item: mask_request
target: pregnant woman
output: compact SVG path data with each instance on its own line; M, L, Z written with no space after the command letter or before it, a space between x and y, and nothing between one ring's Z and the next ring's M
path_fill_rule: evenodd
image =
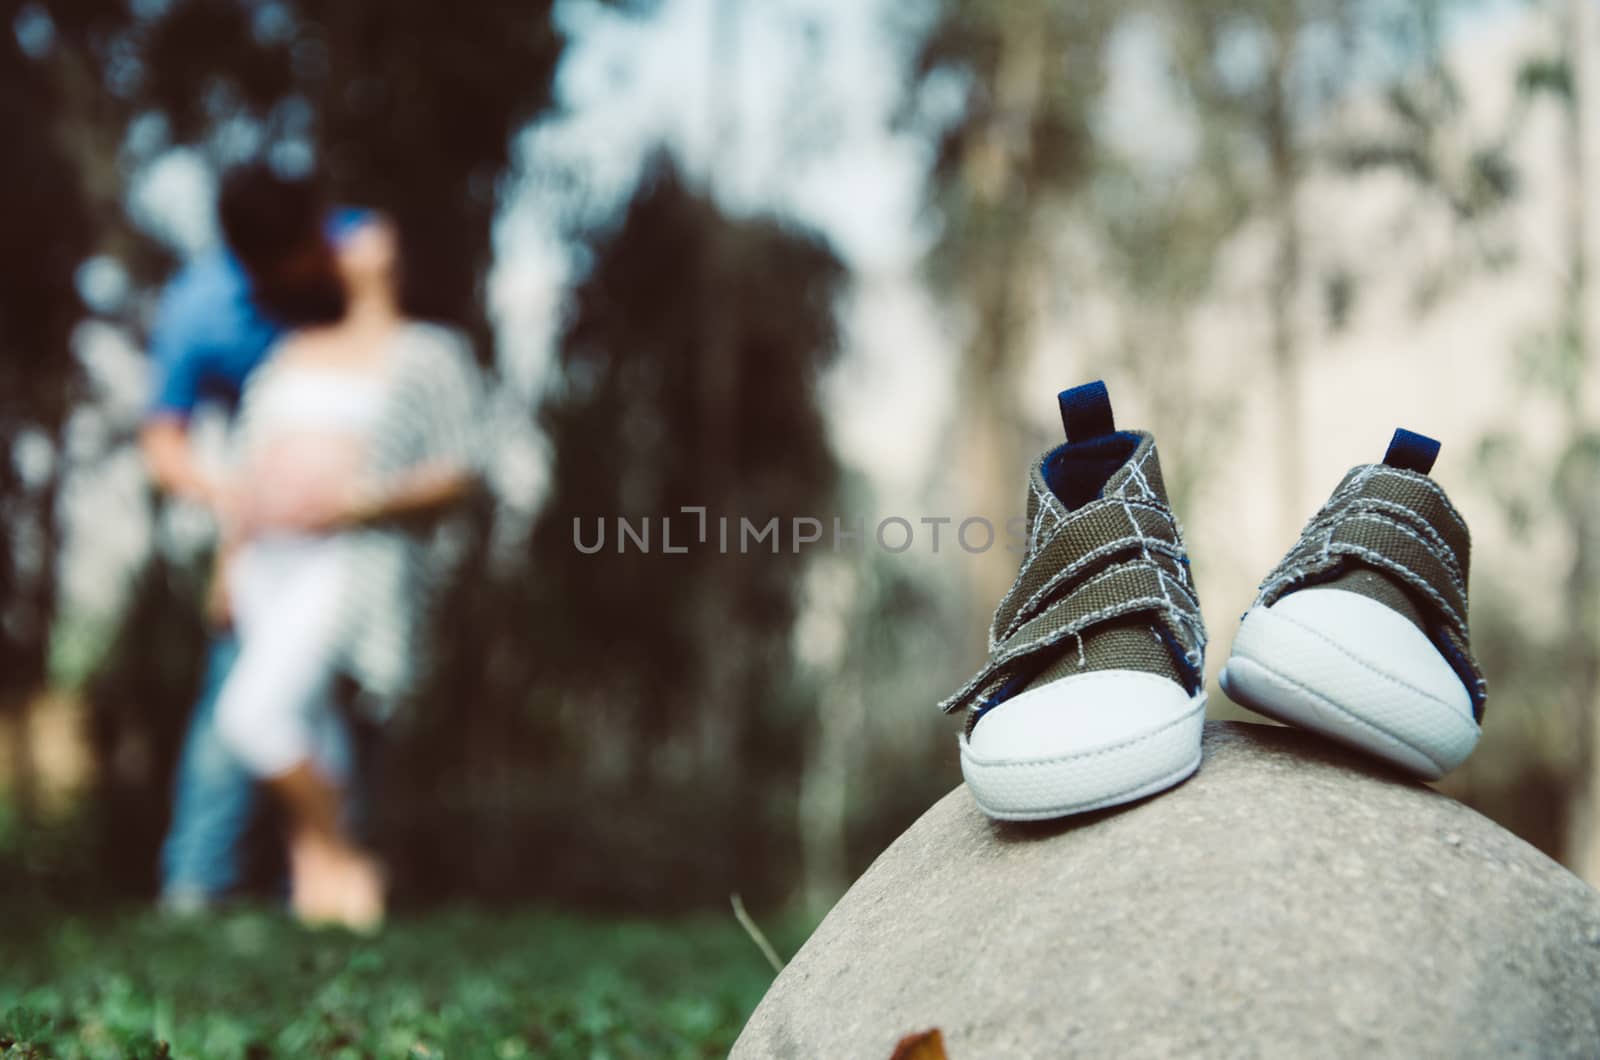
M427 551L436 518L471 492L478 482L478 387L465 345L449 331L408 319L401 304L398 233L382 215L342 210L328 226L346 296L342 318L293 332L252 379L244 395L239 437L240 455L222 576L242 651L217 704L219 730L232 751L270 787L287 811L293 908L302 920L373 929L383 918L383 884L377 862L351 838L346 803L348 756L332 693L340 678L352 679L382 720L411 689L420 653L417 635L428 603Z

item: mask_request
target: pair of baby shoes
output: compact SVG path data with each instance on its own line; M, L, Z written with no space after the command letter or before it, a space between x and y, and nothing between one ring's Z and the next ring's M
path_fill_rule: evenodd
M1036 460L1030 472L1024 555L1016 581L1000 602L989 633L989 662L941 707L968 712L959 742L962 773L978 805L991 817L1014 820L1047 819L1113 806L1159 792L1187 778L1200 764L1204 709L1204 626L1179 525L1168 504L1153 437L1145 431L1116 431L1106 387L1098 382L1063 392L1059 399L1067 441ZM1429 476L1439 443L1398 429L1382 462L1353 468L1265 581L1239 629L1220 681L1226 694L1247 708L1283 722L1316 731L1418 777L1436 779L1463 762L1479 738L1486 686L1470 649L1467 620L1468 529L1443 491Z

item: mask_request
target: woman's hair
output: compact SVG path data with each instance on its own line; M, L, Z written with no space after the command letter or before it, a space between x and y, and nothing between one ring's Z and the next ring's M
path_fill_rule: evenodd
M218 203L218 214L223 236L230 250L251 275L271 273L319 239L324 200L312 179L283 177L265 163L257 162L234 167L223 176Z
M310 177L286 178L264 162L253 162L232 168L222 179L217 212L225 242L251 279L252 299L266 316L288 327L336 321L343 315L346 300L322 229L327 203L317 182Z
M266 317L281 326L289 328L309 327L334 323L343 318L347 304L346 292L329 252L307 270L268 279L252 278L251 299Z
M333 323L343 316L347 301L328 231L331 213L328 199L313 179L282 177L265 163L252 163L231 169L223 179L218 215L227 245L251 278L252 298L265 315L287 328ZM465 323L474 313L475 277L459 275L455 264L472 257L452 223L454 219L435 210L401 209L374 203L375 209L394 225L397 236L396 284L399 303L406 316L455 324Z

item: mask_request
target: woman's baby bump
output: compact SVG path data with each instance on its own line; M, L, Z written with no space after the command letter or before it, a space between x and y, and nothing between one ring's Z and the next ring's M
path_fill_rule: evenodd
M325 429L303 429L265 439L249 456L244 472L241 494L246 522L263 527L301 525L305 513L331 511L351 495L367 470L367 448L363 437L348 431Z

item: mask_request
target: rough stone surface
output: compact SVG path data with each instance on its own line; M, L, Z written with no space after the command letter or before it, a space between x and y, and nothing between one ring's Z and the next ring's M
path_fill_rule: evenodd
M941 1028L951 1060L1062 1056L1393 1057L1600 1057L1600 894L1528 845L1463 805L1300 732L1270 726L1208 723L1201 772L1178 788L1130 807L1048 825L999 825L982 816L962 787L939 802L889 848L843 898L773 985L737 1041L732 1057L888 1058L902 1035Z

